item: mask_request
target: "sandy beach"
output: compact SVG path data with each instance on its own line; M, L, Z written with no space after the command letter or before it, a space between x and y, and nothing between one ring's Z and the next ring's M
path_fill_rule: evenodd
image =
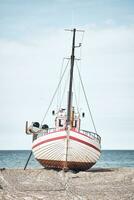
M110 200L119 200L117 199L124 200L134 200L134 168L117 168L115 169L92 169L87 172L83 172L75 173L70 171L68 172L58 171L43 169L29 169L25 170L19 169L12 169L0 170L0 200L22 200L20 199L29 200L39 200L43 199L48 200L56 199L57 200L61 199L72 200Z

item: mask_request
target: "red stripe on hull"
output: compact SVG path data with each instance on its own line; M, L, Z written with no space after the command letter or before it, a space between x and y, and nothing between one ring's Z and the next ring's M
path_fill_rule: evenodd
M93 145L88 142L85 141L72 136L69 137L69 138L78 142L82 143L95 149L100 152L100 149L99 149Z
M65 136L58 136L60 137L51 138L40 142L36 144L32 147L32 149L42 144L53 141L63 139L67 137Z
M60 137L56 137L45 140L38 143L34 145L33 145L32 149L33 149L38 146L45 143L58 140L63 139L64 139L68 136L58 136ZM69 139L76 141L91 147L100 152L100 149L99 149L92 144L90 143L75 137L71 136L69 136Z

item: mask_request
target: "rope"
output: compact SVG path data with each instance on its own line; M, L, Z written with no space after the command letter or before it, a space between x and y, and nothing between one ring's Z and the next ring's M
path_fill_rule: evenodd
M59 107L58 111L61 107L61 103L62 104L65 93L66 89L68 85L67 83L69 79L69 74L68 72L67 78L65 82L63 93L62 93L60 101Z
M59 87L59 89L57 93L57 111L58 109L59 101L61 101L61 87ZM60 80L62 75L64 63L65 58L62 59L61 71L60 69L59 80Z
M83 91L86 101L89 112L93 125L95 131L97 134L97 132L93 118L90 107L88 101L84 87L80 73L77 62L76 63L77 67L80 80Z
M50 108L54 99L56 94L58 90L62 80L66 71L67 67L69 63L69 61L68 61L66 66L64 70L60 80L56 89L53 95L47 110L46 111L46 112L41 123L42 126L42 122L43 123Z

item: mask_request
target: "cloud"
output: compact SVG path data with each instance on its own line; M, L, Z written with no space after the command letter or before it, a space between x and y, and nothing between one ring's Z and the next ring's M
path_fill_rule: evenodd
M103 148L111 147L112 148L132 148L132 143L133 139L132 133L134 128L132 123L133 119L133 106L134 94L133 89L134 83L133 79L134 73L133 67L134 63L133 59L134 55L134 29L129 27L110 27L102 28L97 26L92 26L80 27L86 29L82 50L82 62L81 71L88 97L98 129L101 133L103 140ZM16 39L4 39L0 40L0 73L1 79L0 90L3 97L0 99L1 134L9 135L11 131L14 139L18 137L18 134L24 134L23 125L27 119L31 121L35 120L40 121L48 105L58 81L62 58L70 56L70 47L72 36L72 34L55 28L54 31L47 29L44 34L40 34L39 37L35 36L14 40ZM125 134L128 129L129 134L128 135L131 139L130 144L125 143L126 138ZM21 148L29 148L28 143L26 146L24 137L23 136ZM118 147L118 137L122 137L123 143ZM76 57L80 57L80 50L76 48ZM77 41L79 44L82 35L78 34ZM88 119L85 119L85 125L88 130ZM9 145L4 144L3 148L7 149ZM19 148L19 144L16 143L14 148ZM7 137L7 144L11 139ZM114 136L116 131L119 136ZM111 146L111 140L114 141ZM125 129L123 125L121 125L125 123ZM110 140L107 138L109 134ZM7 122L8 126L4 123Z

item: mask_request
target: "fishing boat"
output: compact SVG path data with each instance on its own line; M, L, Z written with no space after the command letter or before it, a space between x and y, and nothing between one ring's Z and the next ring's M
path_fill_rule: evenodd
M69 170L75 170L79 171L87 170L95 164L99 158L101 153L101 137L97 133L91 112L87 99L82 80L80 75L80 81L83 89L90 115L95 131L88 131L81 127L81 123L82 119L85 115L85 113L81 113L74 107L73 100L73 90L74 68L74 64L76 59L75 56L75 48L81 46L80 43L77 47L75 43L76 37L76 32L80 30L73 29L71 30L73 34L72 43L71 57L69 58L70 62L69 69L68 93L67 104L66 108L61 108L55 112L53 109L52 113L55 117L54 123L54 127L50 128L47 124L43 124L38 122L32 122L30 127L26 121L26 133L33 135L32 147L32 151L37 161L46 168L58 169ZM61 83L61 79L58 85L58 87ZM81 71L78 71L79 76Z

